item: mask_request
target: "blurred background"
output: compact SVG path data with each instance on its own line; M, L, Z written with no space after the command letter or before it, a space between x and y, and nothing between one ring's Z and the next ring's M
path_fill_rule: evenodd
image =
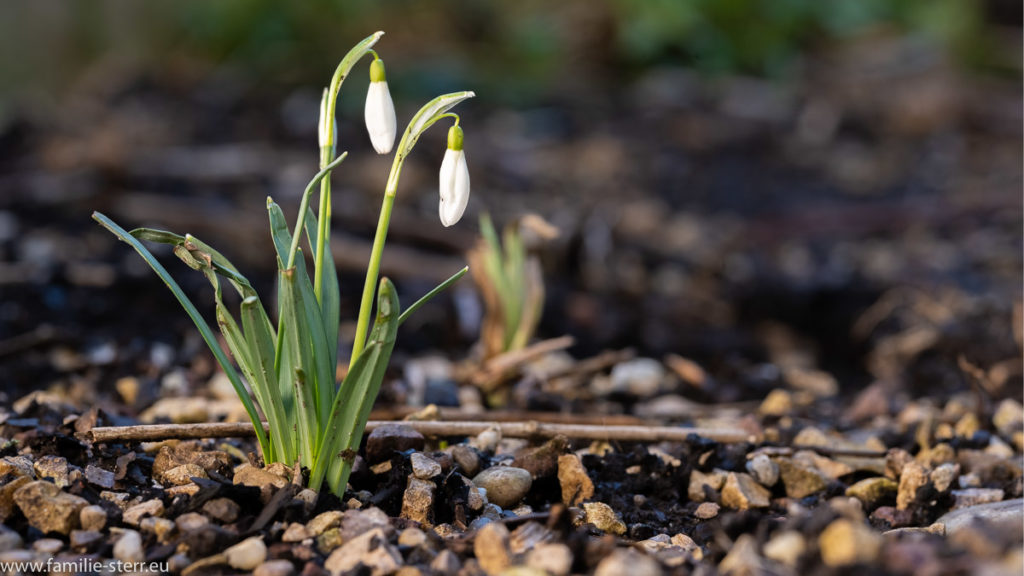
M689 392L703 401L757 398L777 383L780 366L826 369L849 391L877 380L900 380L910 395L959 391L968 387L958 357L988 370L1001 365L1007 394L1020 396L1020 366L999 364L1019 356L1022 273L1022 177L1021 2L1009 0L726 0L408 1L197 1L159 2L37 0L0 4L0 382L9 398L40 386L87 387L129 374L155 379L182 362L197 379L212 368L184 314L140 258L88 219L100 209L128 228L145 225L194 234L221 250L250 276L266 299L272 297L274 266L263 201L270 194L292 217L304 184L317 171L316 128L320 91L350 46L377 29L401 126L426 99L444 92L473 89L478 97L461 108L473 186L470 208L460 225L445 230L437 223L437 172L444 149L443 129L423 137L404 172L384 264L406 303L461 266L478 233L477 216L487 210L500 225L535 211L562 231L542 252L548 297L538 336L574 335L577 358L628 346L647 356L677 355L698 362L719 385ZM374 156L361 119L368 74L362 64L341 89L338 146L351 156L334 174L336 250L342 276L343 316L352 318L390 158ZM480 308L469 281L402 328L397 360L437 350L454 361L465 356L476 338ZM210 302L206 281L159 252L196 302Z

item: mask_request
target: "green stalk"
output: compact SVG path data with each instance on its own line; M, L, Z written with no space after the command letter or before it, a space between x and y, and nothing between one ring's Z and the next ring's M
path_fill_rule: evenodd
M399 143L388 178L379 219L372 248L361 298L356 330L349 364L350 370L365 347L373 304L374 293L378 282L381 257L384 248L402 166L420 136L432 125L446 115L447 111L462 101L476 95L472 92L466 91L438 96L420 109L407 126Z
M336 101L342 84L354 65L365 55L371 52L372 47L384 33L379 30L352 48L340 62L333 76L326 97L325 113L321 119L326 137L321 144L320 165L323 169L331 164L335 151L335 143L334 122L336 110ZM331 210L331 187L329 178L325 178L321 183L318 219L317 244L315 258L314 281L314 292L318 302L322 302L323 278L323 262L326 249L329 245ZM297 226L295 237L301 229ZM300 211L300 217L304 217L304 211Z
M304 225L311 194L317 183L323 184L330 181L326 178L333 169L347 158L348 152L345 152L337 158L322 166L320 170L307 185L301 198L295 231L293 234L285 270L294 267L295 259L299 247L299 243Z

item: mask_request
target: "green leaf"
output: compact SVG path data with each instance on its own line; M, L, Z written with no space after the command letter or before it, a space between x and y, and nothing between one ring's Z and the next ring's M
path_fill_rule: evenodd
M296 268L280 271L281 324L278 335L284 346L280 346L279 382L290 386L295 401L294 409L297 419L301 450L300 459L305 462L313 462L317 454L319 423L314 397L313 362L310 346L304 341L308 336L308 328L301 289L297 285L299 280Z
M398 320L399 325L403 324L415 311L459 280L469 271L469 267L467 266L457 272L440 284L423 296L413 304L402 312Z
M269 422L271 431L271 439L282 460L289 465L294 464L295 458L294 441L292 437L292 423L287 417L282 400L275 370L275 337L271 329L270 321L256 296L243 300L241 307L241 315L243 332L248 347L252 374L248 379Z
M131 235L140 240L172 245L177 256L190 267L197 270L208 267L229 280L243 299L257 294L249 282L230 261L219 252L192 235L188 234L184 236L165 231L146 228L138 228L131 231Z
M336 494L342 494L371 409L378 393L395 343L400 309L396 292L391 281L384 277L380 283L377 306L378 314L367 346L353 364L337 395L321 441L321 453L315 463L311 474L310 487L317 490L326 475L330 486Z
M269 413L268 409L270 405L269 400L264 393L265 389L258 385L255 363L243 334L233 317L219 298L216 307L216 315L218 324L230 351L243 374L250 384L258 404L268 421L271 434L269 440L272 449L266 460L268 463L276 461L284 454L283 448L275 432L276 421L273 414Z
M156 229L144 228L136 228L129 233L137 239L143 241L147 241L165 244L176 245L184 243L185 237L179 235L171 232Z
M270 221L271 233L277 256L279 270L284 270L287 262L292 235L289 229L283 212L278 204L277 204L268 196L267 201L268 216Z
M324 292L320 305L323 328L326 339L326 345L329 356L328 364L333 367L337 365L337 359L340 316L340 292L336 268L333 258L330 254L325 254L323 261L324 269ZM305 229L308 240L313 251L312 257L316 260L316 241L317 221L312 209L307 207L307 216L305 222ZM333 397L333 377L331 398L327 402L328 407Z
M292 277L295 283L293 294L301 295L301 309L304 328L301 340L308 355L309 362L303 365L309 386L313 387L314 407L321 420L326 421L335 393L335 371L336 361L332 363L331 358L336 358L337 327L333 330L335 343L332 354L329 344L324 321L306 270L306 263L299 250L299 257L295 259ZM276 203L268 199L268 206L272 235L278 255L278 265L282 266L292 243L292 238L282 211ZM279 310L283 311L285 306L294 304L286 301L283 289L279 293ZM282 396L287 394L284 390L285 382L282 382ZM282 354L279 347L278 358Z
M166 270L138 240L103 214L94 211L93 219L135 249L168 287L192 320L217 361L231 382L253 424L258 441L265 459L272 455L272 449L269 443L257 410L235 370L219 345L213 332L192 303Z
M192 235L186 233L184 245L194 256L203 255L203 260L208 260L212 268L220 275L228 279L239 294L243 299L257 295L251 284L230 261L219 252Z
M522 308L524 300L525 280L524 274L525 266L525 251L520 238L513 228L507 226L503 234L505 252L504 271L509 297L504 301L506 318L506 349L514 349L515 336L518 332L523 319Z

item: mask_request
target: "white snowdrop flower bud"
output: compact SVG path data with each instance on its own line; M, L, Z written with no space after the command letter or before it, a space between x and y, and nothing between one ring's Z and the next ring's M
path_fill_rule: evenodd
M370 82L365 104L365 121L372 144L378 154L386 154L391 152L395 142L397 125L394 105L387 85L383 61L376 58L370 65Z
M445 227L452 226L460 220L467 206L470 192L470 181L467 163L463 149L463 130L456 124L450 128L448 135L448 145L440 168L439 187L440 196L439 211L440 220Z

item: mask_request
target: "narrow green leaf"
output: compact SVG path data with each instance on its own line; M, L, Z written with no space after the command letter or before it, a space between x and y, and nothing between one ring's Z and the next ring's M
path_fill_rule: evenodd
M218 324L230 351L243 375L249 383L256 398L258 406L263 412L269 423L271 433L269 437L271 452L267 460L268 463L276 461L283 455L282 446L274 433L275 423L273 414L269 413L268 408L270 404L264 389L257 384L257 376L255 368L255 362L242 332L231 314L219 299L216 305L216 316Z
M314 397L314 382L311 381L313 361L310 346L304 341L308 334L302 292L297 285L297 270L293 268L279 272L280 279L282 324L279 330L279 340L286 342L282 349L282 355L288 355L288 362L282 362L279 373L280 382L287 382L291 387L294 398L301 447L300 459L305 462L313 462L317 454L319 424Z
M242 328L249 351L252 373L250 383L257 397L270 425L271 439L282 460L291 466L295 460L294 441L292 437L292 423L286 416L274 367L275 361L275 338L270 328L270 323L262 306L256 296L243 300L241 307Z
M283 376L292 373L291 359L293 354L288 348L283 335L284 321L283 312L285 305L283 286L279 276L278 303L278 327L275 348L275 371L278 376L279 387L285 412L290 421L295 422L295 411L294 390L290 376ZM291 242L291 236L283 210L268 196L267 205L271 234L277 257L278 270L283 272Z
M419 299L413 304L402 312L398 320L399 325L403 324L415 311L459 280L470 270L467 265L437 286Z
M171 232L156 229L144 228L135 228L129 234L139 240L174 245L182 244L186 238L182 236Z
M268 196L267 201L268 216L270 221L271 233L277 256L279 270L284 270L287 262L292 236L283 212L278 204L277 204Z
M327 474L329 485L336 494L343 493L349 472L371 409L379 391L396 339L400 309L396 292L391 281L384 277L380 283L377 306L378 314L371 332L369 344L353 365L336 398L321 441L321 453L314 464L310 485L316 490Z
M525 281L523 275L525 267L525 251L520 238L513 228L507 226L503 234L505 251L504 272L507 286L510 293L504 303L506 310L506 347L511 350L515 349L514 344L515 336L522 322Z
M239 294L243 299L258 295L247 278L241 274L237 268L225 257L215 249L190 234L186 234L184 244L185 248L198 258L199 254L203 254L202 261L208 258L212 268L220 275L228 279Z
M295 282L294 293L301 296L302 319L304 326L301 341L305 342L304 349L309 352L309 362L302 365L308 380L307 384L314 388L313 398L316 411L322 420L326 421L335 392L335 370L336 362L332 363L331 358L336 358L337 334L334 338L335 346L332 355L325 327L325 323L313 291L306 268L305 258L300 257L295 259L292 277ZM279 267L283 265L292 241L283 213L277 204L268 199L268 208L272 234L277 251ZM279 311L292 304L285 301L283 289L279 293ZM280 326L279 329L278 358L282 352L280 342ZM282 381L282 395L286 394L283 389L284 383ZM333 332L337 332L336 326Z
M323 297L320 303L321 314L327 349L329 356L328 364L333 367L337 365L338 342L340 319L340 292L336 268L333 258L330 254L325 254L323 261L324 269L324 288ZM314 251L312 255L316 262L316 244L315 240L317 228L316 218L311 208L307 208L307 214L305 225L307 240ZM327 401L327 407L333 402L334 387L332 378L331 394Z
M258 441L265 459L271 455L272 451L255 406L230 361L220 347L213 332L192 303L166 270L138 240L103 214L94 211L93 219L135 249L168 287L192 320L217 361L231 382L253 424Z

